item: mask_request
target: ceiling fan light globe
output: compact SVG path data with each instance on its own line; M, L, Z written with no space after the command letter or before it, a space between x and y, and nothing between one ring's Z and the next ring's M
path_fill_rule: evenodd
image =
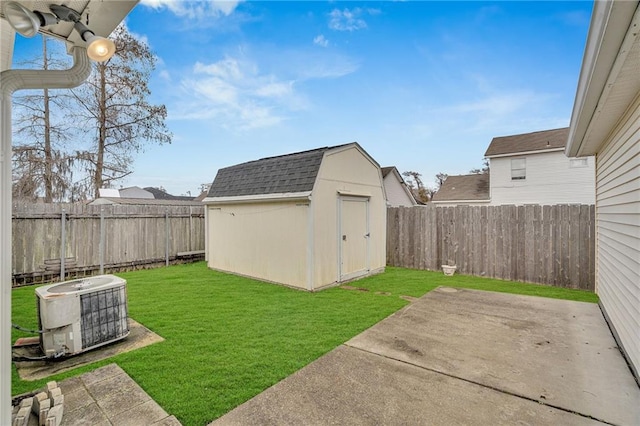
M92 35L87 40L87 54L89 58L97 62L103 62L108 60L114 55L116 48L114 42L106 38L98 36Z

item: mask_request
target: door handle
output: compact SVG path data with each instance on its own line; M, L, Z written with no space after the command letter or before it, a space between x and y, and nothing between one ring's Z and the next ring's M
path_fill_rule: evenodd
M363 236L366 238L370 237L370 233L367 233Z
M342 235L342 240L345 241L347 240L347 236L346 235Z

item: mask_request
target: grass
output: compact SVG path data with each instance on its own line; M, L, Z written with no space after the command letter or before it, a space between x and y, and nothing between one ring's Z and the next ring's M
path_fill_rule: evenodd
M131 317L165 338L165 341L40 381L21 381L14 367L12 373L12 393L16 395L42 387L48 380L62 380L113 362L117 363L167 411L177 416L184 425L204 425L269 387L407 304L401 295L418 297L440 285L595 302L598 296L588 292L465 276L444 277L441 273L390 268L382 274L350 284L370 291L349 291L337 287L317 293L308 293L209 270L202 262L193 264L119 274L128 281L129 312ZM33 286L13 290L13 322L29 328L37 327ZM13 330L12 340L26 334Z

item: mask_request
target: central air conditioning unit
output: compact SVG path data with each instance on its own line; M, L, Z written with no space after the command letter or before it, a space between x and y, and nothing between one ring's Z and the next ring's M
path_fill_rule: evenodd
M129 335L126 288L126 281L113 275L102 275L44 286L36 289L41 350L48 357L56 357L74 355L124 338Z

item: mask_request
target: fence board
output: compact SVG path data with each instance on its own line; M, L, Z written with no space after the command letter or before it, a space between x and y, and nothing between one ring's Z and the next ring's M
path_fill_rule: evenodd
M409 208L389 208L387 233L388 265L423 269L438 270L450 261L455 262L460 273L583 289L593 291L595 284L595 206L579 205L477 206L438 207L431 205Z
M164 261L166 236L165 225L165 213L169 214L170 243L169 250L170 258L177 262L177 253L204 250L204 206L97 206L54 204L16 204L13 208L12 222L13 232L13 261L12 268L14 285L48 281L58 279L44 268L45 260L73 257L77 261L75 266L69 268L69 277L98 273L100 264L101 211L104 215L104 246L103 261L106 271L111 272L128 268L143 267ZM66 217L66 242L64 252L61 257L61 217L63 209Z

